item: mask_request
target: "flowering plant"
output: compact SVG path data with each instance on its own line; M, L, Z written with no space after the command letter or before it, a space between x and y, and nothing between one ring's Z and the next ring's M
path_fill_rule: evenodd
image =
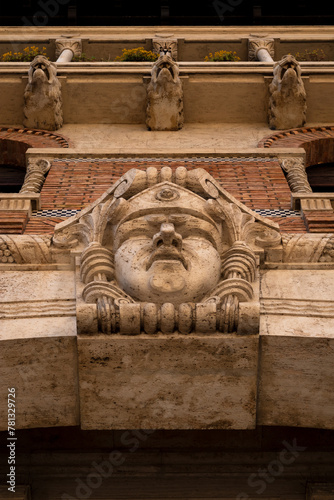
M322 49L315 49L311 51L307 49L306 49L302 52L298 52L295 54L295 58L299 61L322 61L326 59L326 55Z
M155 61L157 60L159 56L151 51L148 51L143 48L145 47L137 47L139 48L127 49L123 49L122 51L122 55L115 58L115 61Z
M6 53L4 53L1 57L1 61L4 62L29 62L33 60L37 55L42 55L46 57L46 48L44 47L41 49L35 46L32 46L24 48L22 52L14 52L10 51Z
M235 51L233 52L231 51L221 50L214 53L215 54L209 53L210 54L203 59L207 62L232 61L238 61L241 59L237 55Z

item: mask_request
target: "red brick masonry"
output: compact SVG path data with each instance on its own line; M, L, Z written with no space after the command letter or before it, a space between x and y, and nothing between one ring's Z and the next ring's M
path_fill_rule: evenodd
M291 194L283 172L277 159L259 158L224 158L154 159L114 159L98 160L54 160L41 192L42 210L59 209L74 209L79 210L87 206L100 196L118 179L127 171L132 168L145 169L150 166L156 167L169 166L174 169L179 166L184 166L189 169L204 168L231 194L251 209L289 210ZM32 217L27 225L25 233L50 233L56 223L63 219L52 217ZM282 231L295 232L305 232L306 229L301 217L278 217L272 218L281 225Z

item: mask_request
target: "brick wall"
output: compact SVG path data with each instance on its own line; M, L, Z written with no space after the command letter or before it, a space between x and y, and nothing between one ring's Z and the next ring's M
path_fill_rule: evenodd
M277 159L267 158L228 158L150 159L134 159L97 159L85 160L81 159L67 160L55 159L52 165L41 192L42 211L59 209L79 210L87 206L100 196L118 179L127 171L133 168L145 169L150 166L156 167L169 166L174 169L181 165L189 169L204 168L232 195L251 209L274 211L289 211L291 194L283 172ZM26 227L26 233L52 232L54 225L64 219L57 217L40 217L36 216L31 218ZM272 218L279 223L284 231L295 232L305 232L306 228L300 216L282 217Z

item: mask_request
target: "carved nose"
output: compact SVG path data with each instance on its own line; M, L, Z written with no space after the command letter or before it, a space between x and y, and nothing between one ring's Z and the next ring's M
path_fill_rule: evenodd
M162 245L175 247L181 251L182 245L182 236L178 233L175 230L174 224L170 223L162 223L160 228L160 232L155 234L153 238L153 245L157 248Z

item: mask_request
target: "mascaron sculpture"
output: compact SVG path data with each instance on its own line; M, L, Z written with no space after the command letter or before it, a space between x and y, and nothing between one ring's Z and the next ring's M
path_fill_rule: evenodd
M56 226L53 244L59 248L70 247L80 252L80 285L82 289L82 298L77 310L79 333L119 333L123 334L156 333L224 332L253 333L258 330L259 305L256 291L258 258L266 245L272 246L280 243L281 239L277 226L252 212L232 197L203 169L188 170L179 166L174 172L168 166L158 170L150 166L146 171L131 169L95 203L67 221Z

